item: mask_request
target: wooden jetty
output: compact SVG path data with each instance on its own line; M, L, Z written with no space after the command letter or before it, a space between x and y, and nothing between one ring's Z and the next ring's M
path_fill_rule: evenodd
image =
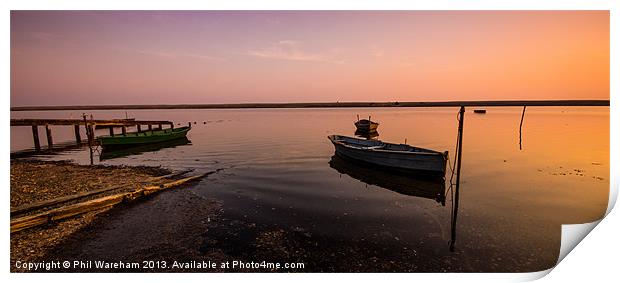
M96 141L94 127L97 126L108 126L110 135L115 135L114 131L114 127L120 127L122 130L122 134L127 134L128 127L136 127L137 132L143 132L142 126L146 126L150 130L156 129L161 130L165 126L169 126L170 129L174 128L174 123L171 121L135 120L119 119L109 119L105 120L97 119L87 119L84 115L83 119L11 119L10 126L28 126L32 127L32 131L34 147L38 152L41 148L39 137L39 127L45 127L48 148L53 148L53 141L52 130L51 126L73 126L74 130L76 143L81 144L80 126L84 126L89 145L94 145Z

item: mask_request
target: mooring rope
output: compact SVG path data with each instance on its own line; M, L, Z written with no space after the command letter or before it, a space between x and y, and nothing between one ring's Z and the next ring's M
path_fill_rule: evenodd
M455 156L452 163L450 161L450 155L448 155L448 164L451 174L450 173L450 178L449 180L450 184L446 193L451 192L453 185L454 185L453 180L455 172L457 158L456 157L457 152L459 144L459 137L460 133L457 133L455 145L455 150L454 152ZM460 113L461 112L457 113L457 122L460 122L461 116L460 118Z

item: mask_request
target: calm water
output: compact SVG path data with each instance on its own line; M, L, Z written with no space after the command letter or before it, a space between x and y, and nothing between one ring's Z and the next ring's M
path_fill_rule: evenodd
M465 119L463 163L455 252L449 250L452 193L446 192L445 207L435 193L444 190L443 184L398 178L383 174L374 175L352 164L332 159L334 148L325 136L332 134L353 135L355 115L368 116L379 122L380 140L401 142L454 154L458 109L353 109L161 110L129 111L129 116L139 119L171 120L184 125L189 121L197 121L188 136L190 144L103 161L104 164L155 165L176 169L189 168L204 172L224 167L222 172L211 176L190 189L202 196L222 200L225 217L289 230L296 229L340 243L369 241L368 249L380 249L382 245L402 247L399 252L382 255L386 260L406 258L421 271L463 270L468 271L534 271L551 267L559 255L561 224L589 222L600 218L606 210L609 190L609 108L528 108L523 127L523 149L519 150L519 135L520 108L488 108L487 115L477 115L468 110ZM11 152L32 146L31 128L12 127L11 132ZM50 112L11 112L11 118L77 118L82 112L54 111ZM78 149L43 159L70 159L80 163L88 163L88 150ZM54 142L71 141L74 133L69 127L54 127ZM125 111L93 111L94 118L124 118ZM41 145L45 146L45 136L41 129ZM195 248L200 243L187 243L188 248ZM336 254L344 262L349 256ZM161 193L161 198L175 191Z

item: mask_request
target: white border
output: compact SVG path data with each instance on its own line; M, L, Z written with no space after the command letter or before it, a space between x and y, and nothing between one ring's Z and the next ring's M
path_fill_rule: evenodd
M620 218L617 212L611 212L618 189L618 149L618 122L620 118L617 99L618 93L618 69L620 65L616 50L620 50L618 43L618 29L620 22L617 15L620 1L588 0L545 1L539 0L449 0L421 1L405 0L377 1L362 0L350 1L342 0L338 1L320 0L308 1L276 0L182 1L178 0L172 1L157 0L149 1L123 1L119 0L99 1L61 0L51 1L37 0L2 1L2 26L1 35L4 40L1 49L6 63L10 61L9 43L10 33L10 11L23 9L44 10L84 9L91 10L105 9L110 10L182 10L186 9L207 10L323 10L390 10L394 9L441 10L611 10L611 89L610 96L612 100L611 114L610 169L615 174L610 176L612 191L610 197L609 214L593 232L548 276L543 280L556 282L591 279L593 276L601 278L615 278L619 248L617 244L620 224ZM1 266L9 280L44 281L53 280L92 281L101 282L120 279L124 280L145 279L155 282L166 282L183 280L228 282L237 280L270 281L282 279L292 279L302 282L315 282L321 280L339 281L358 280L369 282L392 280L404 281L417 280L431 280L435 282L451 282L455 280L467 282L492 281L512 281L533 280L545 275L547 272L523 274L328 274L305 274L301 277L282 274L147 274L76 274L69 275L19 274L9 274L9 233L5 230L1 237L5 252L2 255ZM3 206L9 204L9 155L10 141L2 138L1 143L6 150L0 151L3 159L1 174L4 185ZM3 105L8 108L10 104L10 92L9 85L10 65L5 63L1 76L2 96ZM2 133L8 133L10 111L3 111ZM2 227L9 227L8 208L3 209Z

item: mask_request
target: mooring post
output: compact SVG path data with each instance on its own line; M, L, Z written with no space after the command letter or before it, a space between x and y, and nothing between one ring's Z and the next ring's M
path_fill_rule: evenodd
M92 124L88 126L91 138L91 144L91 145L95 143L93 143L92 142L94 142L95 136L94 126Z
M89 139L88 144L89 142L89 151L90 161L90 165L93 165L94 163L93 152L94 138L95 140L94 126L92 125L88 125L89 133L90 131ZM92 115L91 118L92 120Z
M75 124L74 126L74 130L76 142L78 144L82 143L81 142L80 129L79 124Z
M85 113L82 114L86 131L89 149L90 163L92 166L94 163L93 154L93 150L92 148L94 136L94 131L93 126L88 123L87 121L87 117ZM91 118L92 120L92 115Z
M523 121L526 109L526 106L523 106L523 109L520 123L519 130L519 147L521 151L522 149L522 129Z
M192 128L191 127L191 122L188 122L188 127Z
M454 251L454 246L456 239L456 226L458 210L458 205L460 182L460 176L462 153L463 127L464 121L465 107L461 106L459 113L458 141L457 153L456 176L456 184L454 194L454 200L453 214L451 226L451 234L450 251Z
M47 139L48 148L50 148L50 150L53 146L53 142L51 128L46 123L45 127Z
M32 131L34 142L34 146L36 151L39 151L40 149L40 144L38 132L38 126L36 125L32 125Z

